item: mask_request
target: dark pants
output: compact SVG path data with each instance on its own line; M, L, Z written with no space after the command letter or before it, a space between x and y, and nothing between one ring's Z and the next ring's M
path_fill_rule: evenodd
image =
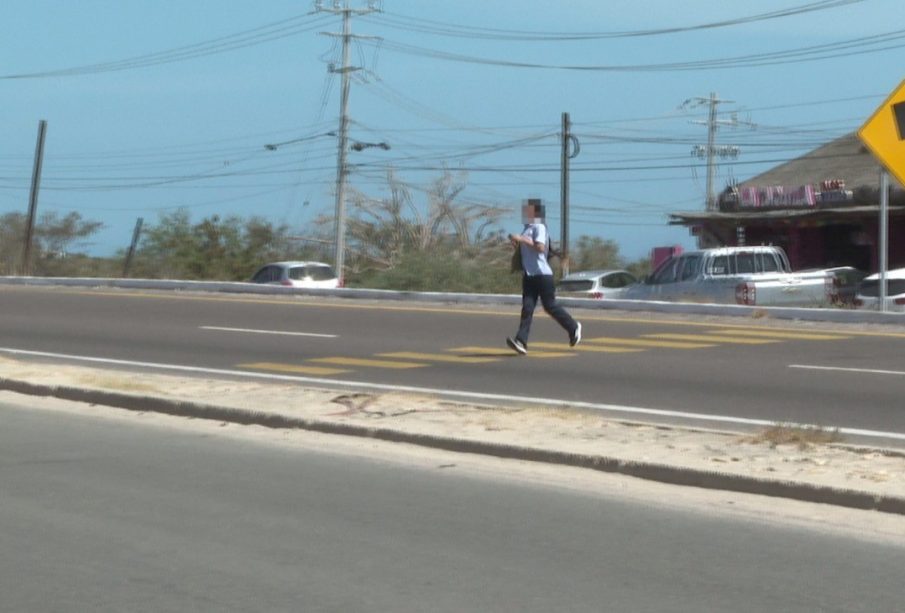
M537 275L533 276L523 275L522 290L522 305L520 325L516 338L527 347L531 325L538 298L540 298L544 310L571 336L577 328L577 324L569 314L556 300L553 276L547 275Z

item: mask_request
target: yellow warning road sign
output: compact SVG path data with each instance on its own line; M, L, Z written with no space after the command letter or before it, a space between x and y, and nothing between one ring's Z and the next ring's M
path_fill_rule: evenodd
M859 138L873 154L901 184L905 185L905 81L903 81L865 123L858 132Z

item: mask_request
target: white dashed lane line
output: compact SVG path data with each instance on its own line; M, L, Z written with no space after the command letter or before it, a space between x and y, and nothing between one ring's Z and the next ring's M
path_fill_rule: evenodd
M905 371L900 371L876 369L872 369L845 367L840 367L813 365L790 364L788 368L808 370L826 371L845 372L861 374L873 374L899 376L905 376Z
M271 335L296 336L323 338L338 338L338 335L331 334L313 333L287 331L265 330L236 328L213 326L199 326L201 330L218 331L240 333L247 333Z

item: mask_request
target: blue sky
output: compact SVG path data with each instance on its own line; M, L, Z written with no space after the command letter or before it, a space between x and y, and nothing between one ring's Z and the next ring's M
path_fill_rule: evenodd
M654 245L694 245L685 228L667 227L667 213L704 208L704 164L690 154L693 145L706 143L706 108L681 103L716 92L722 100L720 119L738 118L739 126L720 128L716 142L740 147L739 157L719 164L717 190L730 178L743 180L857 128L905 77L905 7L900 0L764 0L754 3L725 0L639 0L632 2L597 0L381 0L382 12L353 19L353 33L384 39L354 45L352 60L362 68L353 80L350 108L352 140L389 143L391 148L350 153L351 184L374 199L386 196L386 167L419 192L447 168L468 178L463 200L508 208L503 227L517 227L521 199L538 196L547 202L551 232L559 234L559 135L561 112L569 112L582 150L572 162L572 238L585 234L615 240L628 259L644 258ZM0 57L0 213L26 210L38 120L49 121L39 211L76 212L106 225L85 249L102 256L127 247L136 217L154 224L160 215L185 206L196 221L207 215L259 215L291 226L295 235L308 236L317 215L333 214L336 165L336 139L325 134L337 128L340 81L326 67L339 59L339 45L319 32L339 32L340 18L319 12L306 0L72 0L5 0ZM821 8L770 19L743 19L798 7ZM764 54L804 49L778 64ZM751 55L767 65L741 65L731 58ZM271 152L264 145L302 139ZM726 21L742 21L720 27L699 27ZM681 63L708 61L679 71ZM650 32L679 27L687 32Z

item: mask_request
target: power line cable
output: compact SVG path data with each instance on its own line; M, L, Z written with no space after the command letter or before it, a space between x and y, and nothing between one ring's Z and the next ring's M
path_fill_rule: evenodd
M74 76L135 69L187 60L254 46L315 30L331 19L321 16L311 19L311 13L271 23L266 25L202 42L153 53L130 57L125 59L51 70L0 75L0 79L5 80Z
M587 65L547 64L486 58L442 51L383 39L381 45L388 50L403 54L455 62L512 68L596 72L669 72L694 71L766 66L793 63L800 63L886 51L905 47L905 43L895 43L905 38L905 30L898 30L880 34L819 45L790 49L784 51L692 61L663 63L612 65ZM368 40L362 43L370 44Z
M364 19L392 28L441 36L502 41L567 41L641 37L645 37L727 27L806 14L863 2L865 0L824 0L753 15L686 26L675 26L666 28L626 31L602 32L545 32L513 30L467 26L432 20L415 18L386 11Z

